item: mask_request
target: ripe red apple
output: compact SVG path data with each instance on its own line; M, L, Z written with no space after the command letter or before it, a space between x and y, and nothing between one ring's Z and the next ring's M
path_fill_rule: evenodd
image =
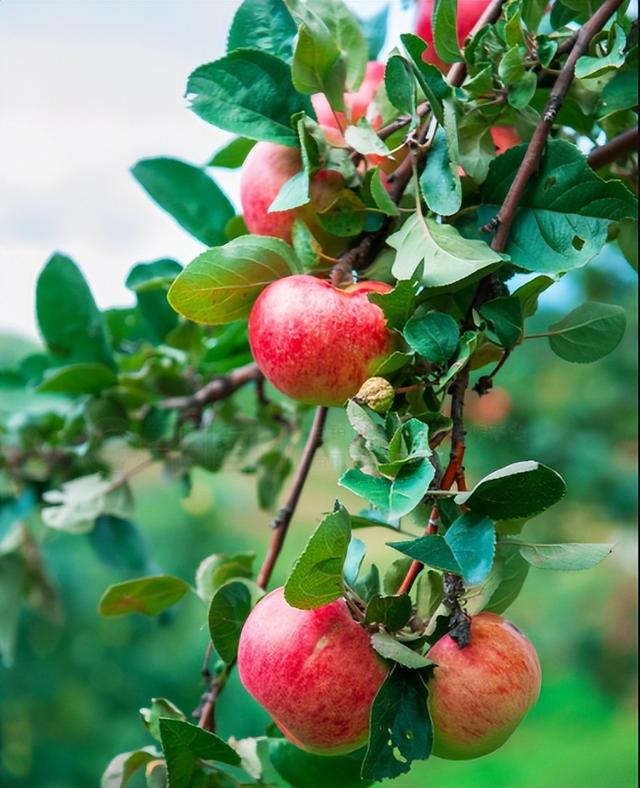
M471 759L492 752L506 741L538 698L541 682L541 670L537 654L532 644L520 630L500 616L492 613L481 613L471 619L471 643L462 649L448 634L441 639L429 650L428 657L438 664L429 683L429 704L434 730L433 754L446 759Z
M252 308L249 319L249 341L254 358L267 380L283 393L301 402L318 405L340 406L358 391L363 382L372 375L381 361L396 348L396 339L387 327L383 311L368 300L367 294L373 292L387 293L392 287L382 282L365 281L339 289L328 282L308 275L295 275L275 281L262 291Z
M329 205L343 186L343 178L337 171L322 169L312 178L310 188L311 202L300 208L269 213L269 208L284 184L302 169L300 149L269 142L259 142L252 148L243 165L240 184L240 195L245 223L252 234L278 237L290 243L293 224L297 216L305 220L312 230L316 229L315 211ZM332 143L336 141L335 131L328 128Z
M285 600L282 588L278 588L263 598L250 614L242 630L238 652L238 670L241 681L245 688L269 713L287 738L300 748L321 755L345 754L363 746L367 740L371 704L389 669L372 649L367 631L352 619L346 604L342 599L310 611L290 607Z
M417 13L416 30L417 35L427 42L428 47L423 56L424 61L434 64L443 71L448 70L449 64L445 63L438 57L433 42L433 13L435 5L435 0L420 0ZM489 4L491 0L458 0L457 13L457 32L458 43L461 47L464 41Z
M385 64L375 61L370 61L366 67L365 75L359 89L355 92L347 92L344 96L345 106L353 124L366 115L377 91L384 79ZM312 96L312 103L319 123L323 126L332 127L340 131L344 131L348 123L343 113L334 113L329 104L324 94L320 93ZM375 129L380 125L382 119L379 112L368 120Z
M512 401L508 392L504 388L496 387L485 395L479 396L474 392L467 392L465 399L465 413L470 423L484 426L493 426L500 423L508 416L512 409Z
M498 156L510 148L520 144L522 140L516 129L512 126L491 126L490 131Z

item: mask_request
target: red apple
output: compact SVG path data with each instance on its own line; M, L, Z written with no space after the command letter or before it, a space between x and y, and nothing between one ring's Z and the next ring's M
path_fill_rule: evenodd
M494 126L489 129L498 155L502 154L507 150L523 142L514 126Z
M244 218L249 231L254 234L278 237L290 243L293 224L297 216L303 218L312 229L316 229L314 218L316 209L328 206L343 186L343 178L338 172L331 170L321 170L312 178L310 188L311 202L299 208L283 211L269 212L269 208L284 184L302 169L300 149L269 142L259 142L252 148L243 165L240 184L240 195ZM327 132L335 142L335 131L328 128Z
M290 607L285 600L282 588L278 588L263 598L250 614L242 630L238 652L238 670L241 681L247 691L265 708L288 739L304 750L322 755L336 755L351 752L363 746L367 740L371 704L389 669L372 649L367 631L352 619L346 604L342 599L310 611Z
M435 0L421 0L418 7L416 26L416 33L427 42L428 47L423 56L424 60L435 65L443 71L447 71L450 65L445 63L438 57L433 41L433 13L435 5ZM490 3L490 0L458 0L457 13L457 36L460 47Z
M498 387L494 387L486 394L480 396L473 392L468 391L465 397L465 413L470 423L485 426L493 426L503 421L507 418L512 409L512 402L511 397L505 389Z
M352 124L356 122L366 115L377 91L384 79L385 65L375 61L371 61L367 64L364 78L357 92L347 92L344 96L345 105ZM312 103L319 123L323 126L332 127L344 132L348 122L343 113L334 113L325 95L320 93L312 96ZM368 119L373 127L377 128L381 122L381 117L379 113Z
M541 670L537 654L532 644L520 630L500 616L492 613L481 613L471 619L471 643L462 649L448 634L441 639L429 650L428 657L438 664L429 683L429 704L434 730L433 754L446 759L471 759L492 752L506 741L538 698L541 684Z
M356 393L364 381L372 375L382 360L395 349L396 340L387 327L383 311L368 300L367 295L372 292L386 293L392 288L385 283L368 281L350 285L342 289L336 288L327 281L306 275L296 275L277 280L266 287L254 304L249 317L249 341L254 358L267 380L283 393L296 400L315 405L339 406Z

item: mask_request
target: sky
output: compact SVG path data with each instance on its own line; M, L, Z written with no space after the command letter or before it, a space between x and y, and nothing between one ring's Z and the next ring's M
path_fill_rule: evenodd
M0 5L0 331L38 337L34 311L35 279L54 250L70 255L82 269L101 308L132 303L132 295L123 285L132 264L170 256L186 264L204 249L148 198L128 170L138 159L166 155L201 164L231 136L206 123L187 109L184 92L188 75L194 68L224 55L227 31L240 0L1 0ZM214 177L237 206L238 173L218 170ZM351 3L362 17L373 14L384 5L383 0L355 0ZM394 1L393 26L401 30L404 13L399 0Z

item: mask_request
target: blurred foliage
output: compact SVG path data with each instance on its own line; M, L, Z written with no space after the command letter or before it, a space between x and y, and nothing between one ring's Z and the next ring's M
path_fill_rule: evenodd
M541 699L512 739L497 752L477 761L416 763L411 774L385 784L406 788L501 787L626 788L635 785L636 678L635 527L635 292L624 264L610 248L598 264L584 270L552 300L547 298L535 320L543 327L587 295L624 304L631 324L618 351L592 366L569 365L552 355L545 340L533 340L515 354L496 382L511 393L513 408L504 420L492 426L469 424L469 481L517 457L530 456L559 469L566 476L571 495L527 525L525 533L540 540L611 540L618 544L611 559L587 573L549 573L535 569L508 615L529 634L539 652L545 676ZM60 597L60 607L48 618L28 609L22 613L15 667L0 672L1 784L18 788L82 788L95 784L112 754L153 743L132 710L149 705L151 697L165 696L189 713L203 689L198 675L207 638L205 605L193 595L156 619L134 616L102 620L97 614L97 603L105 587L135 573L101 562L90 537L48 531L35 530ZM216 552L263 551L269 538L268 517L259 511L248 491L251 480L233 469L216 476L198 470L188 491L175 479L162 478L157 464L135 478L136 518L156 569L191 581L202 556ZM273 583L282 582L322 512L331 508L336 478L347 462L351 432L342 411L334 411L328 427L326 448L315 466ZM221 736L263 735L268 716L247 696L234 675L217 712ZM369 560L383 565L394 557L383 545L388 536L379 528L365 532ZM108 451L128 468L140 460L114 442ZM31 350L5 337L0 352L20 356ZM3 394L0 409L9 410L16 402Z

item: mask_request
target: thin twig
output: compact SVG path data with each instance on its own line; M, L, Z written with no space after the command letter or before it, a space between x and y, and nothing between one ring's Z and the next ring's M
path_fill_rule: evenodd
M273 522L273 535L268 550L258 574L256 582L259 587L266 589L272 574L277 559L280 553L292 518L309 473L316 452L322 444L324 427L328 411L326 407L318 407L315 412L313 423L306 442L301 459L292 482L290 491L285 503L278 512Z
M267 553L259 570L256 582L259 587L266 590L277 560L282 549L287 532L309 473L316 452L322 444L324 428L328 411L327 407L318 407L315 412L313 422L287 499L273 521L273 535ZM229 675L235 665L235 660L228 664L220 675L214 676L202 698L201 705L194 714L199 718L198 725L207 730L215 730L215 709L216 703ZM205 678L208 672L208 663L213 646L209 643L205 657L202 673Z
M582 27L552 90L541 118L528 145L525 155L498 214L482 230L486 232L496 230L491 246L495 251L504 251L516 211L529 180L537 172L547 139L559 110L573 81L576 62L588 50L590 42L622 4L625 0L606 0L603 4Z
M226 398L233 394L238 389L249 382L260 380L262 374L255 363L251 363L233 370L224 375L214 378L199 390L190 395L171 397L163 400L157 405L162 408L175 409L185 411L196 411L201 410L207 405Z
M588 160L589 164L594 170L599 169L618 160L635 151L637 152L640 146L640 131L637 126L626 131L615 137L604 145L594 148L589 155Z

